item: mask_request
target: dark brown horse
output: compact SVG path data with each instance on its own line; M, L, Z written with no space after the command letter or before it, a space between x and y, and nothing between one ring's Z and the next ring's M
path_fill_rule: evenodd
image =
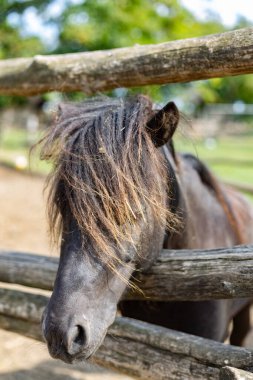
M119 302L125 289L131 282L131 276L136 268L144 271L151 266L162 248L213 248L253 242L253 208L237 193L217 182L205 166L193 156L175 154L171 139L178 125L179 113L174 103L168 103L161 111L154 111L150 100L142 96L130 99L113 99L103 98L87 101L81 104L62 104L56 124L44 140L43 156L53 160L54 170L50 179L49 211L50 227L54 237L61 239L61 251L59 267L52 296L43 316L43 332L51 355L67 362L90 357L102 342L109 326L114 320L118 304L123 315L143 320L221 341L227 337L229 322L234 318L234 328L231 338L231 343L240 344L249 328L248 313L248 300L219 300L200 302L149 302L125 301ZM238 328L240 321L244 321L243 328Z

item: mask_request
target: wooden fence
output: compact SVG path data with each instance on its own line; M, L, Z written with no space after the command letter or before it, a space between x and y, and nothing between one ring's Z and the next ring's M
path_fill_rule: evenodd
M202 338L127 318L117 318L108 333L102 346L95 355L93 359L95 363L126 373L140 379L174 380L185 379L253 379L253 375L248 371L253 371L253 351L223 344ZM200 287L203 293L200 299L225 298L224 287L227 297L247 296L252 293L252 285L250 278L253 268L253 246L237 246L235 252L231 249L217 250L172 252L165 250L150 271L151 279L149 274L139 276L143 281L141 287L147 298L162 300L199 300ZM5 329L10 330L41 341L40 319L44 308L48 300L48 296L11 289L0 287L0 326ZM52 290L59 259L50 257L12 252L0 252L0 280L5 283L24 285L28 287ZM149 294L149 290L153 285L162 289L161 296ZM186 282L189 287L184 294L180 288ZM129 294L125 297L139 299L140 294ZM220 271L221 277L215 275L225 263L224 269ZM238 278L245 284L238 287ZM206 271L198 270L206 266ZM169 287L164 289L168 281ZM169 288L171 293L166 293Z
M37 56L33 58L10 59L0 62L0 93L7 95L32 95L54 90L63 91L82 91L88 94L120 87L127 87L188 81L233 75L253 73L253 27L205 37L170 42L157 45L138 46L115 50L53 56ZM102 346L95 355L94 361L107 367L115 369L141 379L171 380L188 379L253 379L253 351L223 344L146 323L125 318L118 318L110 329ZM164 251L147 274L136 273L138 284L143 291L147 300L204 300L222 298L251 297L253 293L253 246L239 246L232 249ZM0 327L41 340L40 321L42 311L48 300L47 296L9 289L5 286L0 288ZM11 252L0 252L0 281L48 290L52 289L58 262L55 258ZM127 293L125 297L129 299L140 299L143 295L136 293Z
M187 379L206 379L213 380L219 378L220 369L225 366L232 366L240 369L249 370L253 369L253 352L249 350L219 343L206 339L168 329L143 322L121 317L116 319L114 323L110 328L102 346L94 356L93 361L108 368L115 369L142 380ZM7 289L0 289L0 326L8 330L14 331L41 341L42 339L40 325L41 312L49 299L45 296Z
M144 273L135 273L136 284L141 288L142 292L138 292L134 293L131 291L124 296L128 299L150 299L158 301L171 301L223 299L229 298L252 297L253 291L253 282L252 278L253 270L253 245L248 246L239 246L232 248L227 248L208 250L164 250L150 270ZM9 252L0 252L0 281L7 283L17 283L26 286L48 290L52 290L54 280L58 265L58 259L56 258L21 253Z

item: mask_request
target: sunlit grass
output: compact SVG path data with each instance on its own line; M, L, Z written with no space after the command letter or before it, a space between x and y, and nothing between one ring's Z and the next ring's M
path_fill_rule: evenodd
M185 138L179 137L175 139L175 146L177 151L184 152L189 152L195 155L200 159L204 161L220 176L240 181L244 179L248 183L253 185L253 136L243 136L237 137L222 137L210 141L204 140L192 140Z
M234 136L224 137L220 137L216 139L205 140L203 139L195 140L178 136L175 140L175 146L177 151L184 152L189 152L195 155L206 163L219 178L227 182L244 184L253 186L253 134L251 135ZM253 196L249 197L253 200Z
M195 155L206 163L218 177L226 181L243 184L253 185L253 133L249 135L222 137L213 140L195 139L181 136L179 132L175 139L175 147L177 151L185 152L189 152ZM35 149L30 153L30 147L41 138L43 132L38 132L34 135L28 136L27 130L9 128L2 131L0 138L0 161L6 163L15 167L18 156L25 157L28 164L26 169L41 174L48 174L50 170L50 165L46 162L40 160L39 153L39 149Z
M34 173L41 174L48 174L50 170L50 166L47 162L40 160L39 149L35 147L36 148L31 149L42 136L42 132L36 132L35 134L29 135L27 131L23 129L7 128L1 132L0 139L0 162L12 167ZM24 163L24 166L23 168L18 167L20 161ZM27 165L25 165L26 161Z

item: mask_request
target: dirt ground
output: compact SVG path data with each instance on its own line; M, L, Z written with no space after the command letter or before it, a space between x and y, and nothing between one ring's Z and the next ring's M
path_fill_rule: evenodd
M56 255L50 249L46 230L45 205L45 200L43 194L44 179L25 175L0 166L0 249L9 250L14 250L44 254L49 255ZM82 363L77 366L71 366L50 358L45 345L17 334L11 333L0 329L0 380L72 380L76 379L81 380L130 380L130 377L120 375L106 371L100 368Z
M57 255L50 250L49 243L46 231L45 202L43 195L44 178L33 177L4 168L0 166L0 249L13 250L51 255ZM77 366L71 366L50 358L45 345L19 335L2 330L0 330L0 380L72 380L76 379L81 380L130 380L130 377L120 375L103 370L103 369L82 363ZM250 333L245 344L249 348L253 348L253 334Z

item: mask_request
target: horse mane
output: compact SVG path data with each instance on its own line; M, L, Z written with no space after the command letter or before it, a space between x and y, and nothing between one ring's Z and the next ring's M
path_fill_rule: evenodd
M96 98L80 103L65 103L60 106L54 127L50 129L48 133L42 141L42 159L48 159L53 162L54 169L48 180L49 191L48 205L49 228L54 241L60 240L68 212L73 216L81 233L85 249L91 252L103 263L115 271L118 264L123 262L114 247L122 247L122 243L126 241L131 242L131 233L142 223L135 223L141 219L146 222L146 210L151 210L156 222L160 225L168 224L171 229L175 221L175 215L167 209L165 204L168 187L166 169L163 156L159 150L155 148L146 129L146 123L153 114L152 103L147 97L139 96L133 98L115 99L104 97Z
M190 154L182 154L188 161L190 161L193 167L197 172L203 184L213 191L217 199L221 205L227 218L229 223L235 234L237 240L237 244L244 244L244 239L240 230L236 217L232 208L224 191L217 180L215 178L205 164L196 157Z

